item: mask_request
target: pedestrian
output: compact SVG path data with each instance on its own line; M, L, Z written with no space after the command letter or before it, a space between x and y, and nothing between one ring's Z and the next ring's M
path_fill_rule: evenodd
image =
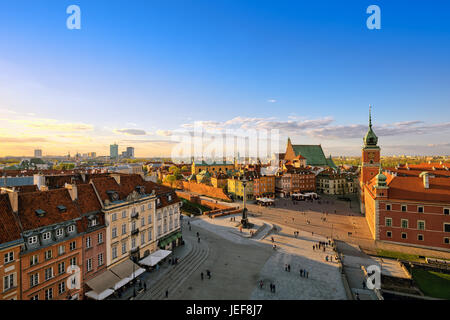
M287 269L288 267L288 272L290 272L290 268L291 270L290 265L289 263L288 265Z
M191 225L189 225L189 231L191 231Z
M200 237L198 237L198 243L200 243Z
M263 280L260 280L260 289L264 288L263 287Z
M355 296L356 300L360 300L359 295L359 293L356 293Z
M303 277L303 269L300 269L300 276Z
M287 264L285 264L285 271L287 271Z
M362 281L362 286L364 290L366 286L366 285L365 281Z
M306 272L306 278L310 277L309 276L309 272Z
M274 283L273 285L273 291L275 294L276 291L276 287Z
M208 270L206 270L206 272L209 280L210 278L211 280L211 272Z
M204 275L202 271L201 273L201 280L205 279L204 278Z
M271 239L272 243L274 243L274 239L272 235Z
M165 293L166 298L168 298L169 292L167 289Z
M147 286L145 281L144 284L144 291L147 291Z
M325 259L328 263L328 254L325 258Z
M324 247L323 247L323 248L324 253L326 248Z
M199 237L199 232L196 233L197 237Z
M270 283L270 291L273 292L273 285L274 284Z

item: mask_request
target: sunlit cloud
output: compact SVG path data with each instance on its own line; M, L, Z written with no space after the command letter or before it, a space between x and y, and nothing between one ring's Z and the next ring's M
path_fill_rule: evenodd
M117 133L128 135L145 135L148 133L144 130L138 129L118 129L114 131Z

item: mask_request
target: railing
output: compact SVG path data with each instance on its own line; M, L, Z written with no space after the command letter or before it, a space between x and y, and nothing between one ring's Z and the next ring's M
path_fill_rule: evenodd
M137 219L139 217L139 213L137 212L133 213L131 215L132 220L133 219Z
M131 235L134 235L139 233L139 228L136 228L131 230Z

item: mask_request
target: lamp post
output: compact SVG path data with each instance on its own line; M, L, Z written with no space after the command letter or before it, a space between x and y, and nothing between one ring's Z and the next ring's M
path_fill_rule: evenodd
M244 228L248 226L248 221L246 203L246 187L248 180L247 181L245 177L241 180L243 187L243 210L241 223Z

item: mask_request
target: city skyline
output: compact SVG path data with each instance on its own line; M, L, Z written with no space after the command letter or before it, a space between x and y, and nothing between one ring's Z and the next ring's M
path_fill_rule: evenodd
M68 30L66 25L68 1L27 3L27 11L19 10L24 1L4 3L0 12L0 35L4 40L0 47L0 156L30 156L36 148L43 149L45 154L60 155L93 152L107 156L110 143L117 142L121 147L135 146L137 157L171 156L174 132L191 128L195 124L214 131L240 129L279 130L282 149L288 136L296 143L322 145L327 156L358 156L362 146L361 138L366 130L369 104L373 105L373 123L385 155L449 155L450 147L447 137L450 133L450 94L447 89L450 83L450 26L446 23L450 11L448 3L438 1L428 5L411 5L406 1L391 3L381 0L382 29L369 31L366 26L368 3L353 1L342 7L337 3L316 4L222 1L199 1L188 6L182 3L136 2L130 6L104 1L78 1L82 15L81 30Z

